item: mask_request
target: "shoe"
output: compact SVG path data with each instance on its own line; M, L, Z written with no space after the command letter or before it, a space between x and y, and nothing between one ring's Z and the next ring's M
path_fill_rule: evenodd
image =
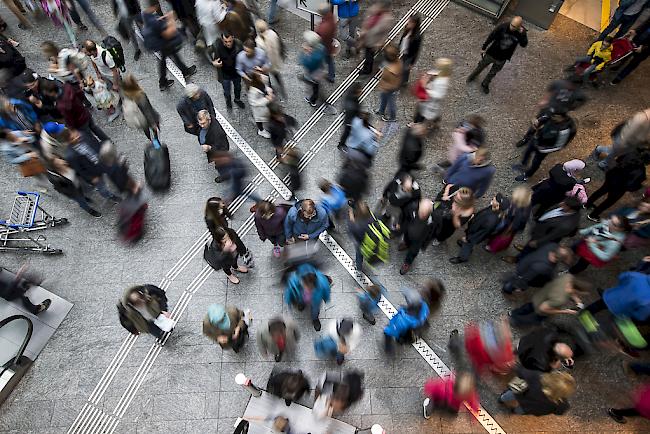
M522 147L528 143L528 140L526 139L521 139L520 141L516 143L516 147L518 148Z
M280 362L282 357L282 356L281 352L280 354L276 354L274 357L274 359L276 362Z
M238 284L240 283L240 279L236 276L233 274L229 274L231 275L227 275L229 281L233 284Z
M159 83L159 87L160 91L164 91L170 87L174 84L174 81L169 79L165 79L165 81Z
M191 65L193 66L188 67L184 73L183 74L184 78L187 79L196 74L197 70L196 66L195 65Z
M528 179L525 174L518 175L520 176L515 177L515 181L521 182L525 182Z
M346 145L344 144L339 144L338 146L337 144L337 149L342 152L347 152L348 150Z
M450 333L450 340L455 337L458 336L459 333L458 329L453 329Z
M228 179L222 176L218 176L214 179L215 183L221 183L227 180Z
M401 267L399 273L401 274L399 275L404 275L409 271L411 266L408 264L404 263Z
M121 111L119 109L115 109L115 111L111 114L109 115L107 121L109 122L107 123L111 123L115 120L121 115Z
M621 81L620 79L616 78L614 78L610 83L610 85L614 86L618 85Z
M198 50L202 50L206 48L206 43L204 40L200 39L198 39L195 44L195 48Z
M232 112L233 109L232 102L228 101L226 101L226 107L228 112Z
M268 131L264 130L258 130L257 134L262 137L266 139L270 139L271 135Z
M481 88L484 94L489 94L490 91L488 86L487 86L483 84L481 84Z
M521 244L517 243L516 243L512 245L516 250L520 252L524 250L525 246Z
M518 171L522 172L525 171L525 167L523 164L517 163L518 164L514 164L511 166L512 170Z
M467 77L466 82L466 83L470 83L474 81L476 77L476 76L471 75Z
M429 406L430 400L431 399L427 398L423 401L423 417L428 420L431 416L428 414L427 407Z
M273 255L275 258L279 258L281 255L281 250L280 246L274 246L273 251Z
M43 312L49 308L52 302L51 299L46 299L39 305L36 314L42 313Z
M92 208L89 208L87 211L90 215L96 218L100 218L102 215L100 212Z
M439 246L441 244L440 241L434 238L432 241L431 245L434 246Z
M85 24L81 23L79 24L77 25L79 26L77 26L80 31L88 31L88 27Z
M376 324L376 320L375 318L370 316L365 313L362 314L363 318L372 325L374 325Z
M595 222L599 222L600 220L598 216L594 216L590 213L589 212L586 216L589 220Z
M320 331L321 329L321 323L319 319L318 318L314 320L313 319L312 323L315 330L316 331Z
M140 58L142 53L141 50L136 50L134 54L134 61L138 61Z
M387 118L386 116L382 116L381 119L384 122L395 122L396 120L396 118Z
M460 257L453 257L449 259L449 262L453 264L458 264L462 263L467 262L467 260Z
M335 78L331 78L327 77L326 79L329 83L333 83L335 82Z
M607 411L608 416L609 416L616 422L620 424L624 424L626 423L626 419L622 416L616 414L614 409L612 408L608 408Z
M304 100L313 107L316 107L317 106L316 102L312 102L308 97L305 97Z
M245 104L239 99L235 99L234 102L237 106L241 109L245 108Z
M513 264L517 262L517 260L516 256L505 256L501 258L502 261L511 264Z

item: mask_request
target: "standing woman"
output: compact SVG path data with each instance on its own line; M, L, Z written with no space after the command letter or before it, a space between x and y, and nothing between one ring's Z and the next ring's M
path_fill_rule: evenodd
M257 204L255 212L254 219L260 241L270 240L273 245L273 256L277 258L281 256L281 250L284 246L286 242L284 230L284 221L290 207L289 205L276 205L268 201L262 201Z
M419 14L414 14L408 20L399 43L399 53L402 59L402 76L401 87L405 87L408 83L411 70L417 60L421 46L422 39L420 31L421 21Z
M450 83L450 79L452 68L452 61L447 58L440 58L435 61L435 69L428 71L425 77L423 85L426 97L418 102L416 114L414 120L415 123L425 121L430 131L437 126L441 117L441 107L443 99L446 97Z
M128 126L134 129L142 130L149 140L158 139L160 126L160 115L152 106L145 92L139 85L136 78L131 74L127 74L122 81L123 107L123 115ZM153 132L153 137L150 133Z
M381 78L379 82L379 87L381 91L380 96L380 105L376 114L381 115L384 122L392 122L396 121L397 108L396 104L397 100L397 94L401 85L402 75L402 64L399 58L399 53L397 48L392 45L388 45L384 50L384 56L387 63L384 68Z
M219 197L212 197L207 200L204 213L204 219L208 229L213 239L217 236L216 228L229 228L228 221L232 216L225 202Z
M527 186L523 185L515 188L513 192L510 206L506 213L505 217L497 228L496 233L489 241L485 248L485 250L491 253L495 253L507 249L516 235L524 230L531 214L531 204L532 190Z
M206 245L204 251L204 258L214 270L222 269L227 276L229 281L234 284L238 284L241 280L232 272L248 273L248 267L242 265L238 265L238 258L247 254L247 249L235 231L230 228L216 227L214 231L214 236L210 246Z
M580 182L579 174L585 167L584 161L578 159L574 159L561 164L556 164L549 172L549 176L532 187L533 192L531 206L533 207L537 206L534 216L538 218L545 213L548 209L564 200L568 193L572 191L576 184Z
M281 78L281 71L284 64L282 49L282 43L278 34L274 30L269 28L267 23L263 20L259 19L255 21L255 25L257 36L255 40L257 47L263 49L267 56L271 65L269 73L275 80L277 83L279 93L284 100L287 96L284 84Z
M433 244L436 245L448 239L460 228L469 222L472 218L474 214L474 204L475 200L473 192L470 188L464 187L460 187L456 185L448 184L443 192L441 197L434 206L433 216L435 223Z
M266 85L261 74L252 72L250 86L248 89L248 96L249 104L251 107L254 120L258 130L257 134L264 138L268 139L272 136L264 127L264 122L269 122L270 114L268 105L273 99L272 89ZM268 81L268 77L266 77L266 81Z

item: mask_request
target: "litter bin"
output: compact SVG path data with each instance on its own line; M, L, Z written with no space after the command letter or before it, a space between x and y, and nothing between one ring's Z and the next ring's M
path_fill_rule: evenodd
M519 0L518 4L513 14L522 16L524 20L546 30L550 27L559 11L564 1L565 0Z

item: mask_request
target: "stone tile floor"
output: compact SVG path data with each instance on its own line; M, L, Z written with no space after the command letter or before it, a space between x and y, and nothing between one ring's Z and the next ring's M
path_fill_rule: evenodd
M174 176L170 192L151 196L146 239L129 249L116 240L114 208L99 201L104 217L97 221L54 192L43 202L48 212L70 218L71 226L47 231L50 242L66 251L62 258L3 254L2 265L14 269L26 259L47 276L45 287L76 304L73 310L0 412L0 432L65 433L87 401L128 334L119 325L114 304L126 286L145 282L158 283L205 230L202 217L204 202L208 196L224 194L225 186L213 184L214 171L207 167L194 138L184 133L174 107L183 92L178 82L163 95L157 90L157 61L149 54L136 63L131 60L132 48L126 46L128 67L139 79L162 118L162 138L170 147ZM285 310L278 281L280 266L270 256L269 244L262 244L252 230L243 240L256 254L257 266L237 287L227 283L221 274L212 274L194 294L177 327L158 356L117 427L117 432L232 432L232 423L245 407L246 395L233 384L234 373L244 372L263 385L275 363L258 355L254 337L240 354L224 353L200 334L200 323L208 303L225 302L252 309L257 320ZM594 33L561 16L547 33L530 28L530 47L519 49L513 59L496 78L488 97L476 86L465 86L464 78L474 66L480 46L493 25L489 20L450 2L428 30L415 76L428 69L436 56L450 56L455 62L454 77L446 103L441 131L430 140L424 162L427 167L444 157L453 126L469 112L478 112L488 120L488 142L498 169L491 192L511 190L514 184L510 166L519 155L513 145L523 133L547 82L561 74L561 69L585 51ZM342 368L360 368L366 373L366 395L341 418L359 427L381 423L389 433L481 432L485 431L467 412L455 417L436 415L429 421L422 420L420 400L423 381L436 374L411 347L401 349L393 360L384 358L379 345L380 329L387 321L382 317L374 328L362 323L365 341L348 359ZM504 301L497 278L510 269L497 258L477 249L469 265L451 266L446 259L457 250L453 241L419 255L412 272L403 278L397 274L402 254L391 251L392 263L375 269L376 276L390 291L389 299L396 305L402 301L398 290L432 276L444 279L450 295L424 338L445 362L450 364L445 345L450 331L470 320L491 319L523 301L524 297ZM562 417L526 417L506 415L495 400L503 385L491 379L480 386L482 404L507 432L614 432L623 428L630 432L650 432L650 424L632 419L625 427L614 424L604 413L605 406L627 404L626 396L636 383L623 375L619 358L604 355L580 362L574 371L579 385L570 413ZM595 144L606 142L611 128L634 111L648 107L650 93L642 78L649 73L647 64L618 87L589 91L592 100L575 114L579 124L578 136L567 151L549 156L534 183L554 164L575 156L586 158ZM286 110L304 123L314 111L302 101L304 86L296 79L298 50L307 22L285 13L277 29L290 50L283 75L291 91ZM96 407L111 415L154 342L144 335L137 340ZM321 315L326 321L344 315L361 318L354 304L354 280L331 256L322 258L334 282L332 302ZM317 360L310 347L315 336L304 313L296 317L303 330L299 353L279 365L304 370L314 381L323 370L342 371L334 363ZM119 121L107 126L102 112L95 116L129 160L135 176L142 178L142 150L146 139ZM33 68L43 74L46 65L38 50L40 41L50 38L65 45L64 34L43 21L32 31L10 30ZM334 138L321 150L305 171L303 197L317 197L316 181L321 177L333 179L341 162ZM401 132L382 148L374 167L370 202L377 200L394 171ZM270 144L257 136L248 110L236 111L227 118L266 162L273 156ZM209 90L219 111L226 112L215 72L187 46L181 55L200 66L194 81ZM15 190L33 186L2 161L3 180L0 184L0 212L8 212ZM205 265L200 254L193 257L167 290L173 306ZM613 283L617 272L635 260L635 252L627 252L613 268L594 272L593 279L603 288ZM304 152L321 136L332 118L324 116L297 145ZM426 195L436 194L441 180L425 169L418 178ZM399 126L409 121L414 108L407 91L399 96ZM114 23L108 3L92 3L104 23ZM337 58L338 83L354 68L354 62ZM348 252L353 252L342 223L333 235ZM408 0L393 1L395 15L401 17L413 3ZM249 202L236 213L232 226L238 228L248 216ZM364 102L371 111L379 103L376 91ZM597 186L603 175L590 166L587 172ZM267 195L272 189L265 181L258 193ZM98 37L92 29L87 35Z

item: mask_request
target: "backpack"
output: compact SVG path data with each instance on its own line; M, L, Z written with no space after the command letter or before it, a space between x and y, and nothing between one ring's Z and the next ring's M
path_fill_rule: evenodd
M129 98L124 97L122 102L123 116L127 124L130 128L137 129L143 129L148 126L147 121L144 115L140 109L136 102Z
M117 302L117 307L120 324L128 331L133 334L137 335L140 333L135 326L130 320L127 316L126 309L121 302Z
M391 231L382 221L376 219L374 215L372 215L373 220L368 226L360 245L361 252L364 258L369 264L378 261L387 262L389 258L389 247L388 240L390 239Z
M125 60L123 48L120 42L114 37L109 35L104 38L101 42L101 46L107 51L102 52L101 57L104 64L108 67L106 60L106 52L110 54L115 64L122 72L126 72L125 64Z

